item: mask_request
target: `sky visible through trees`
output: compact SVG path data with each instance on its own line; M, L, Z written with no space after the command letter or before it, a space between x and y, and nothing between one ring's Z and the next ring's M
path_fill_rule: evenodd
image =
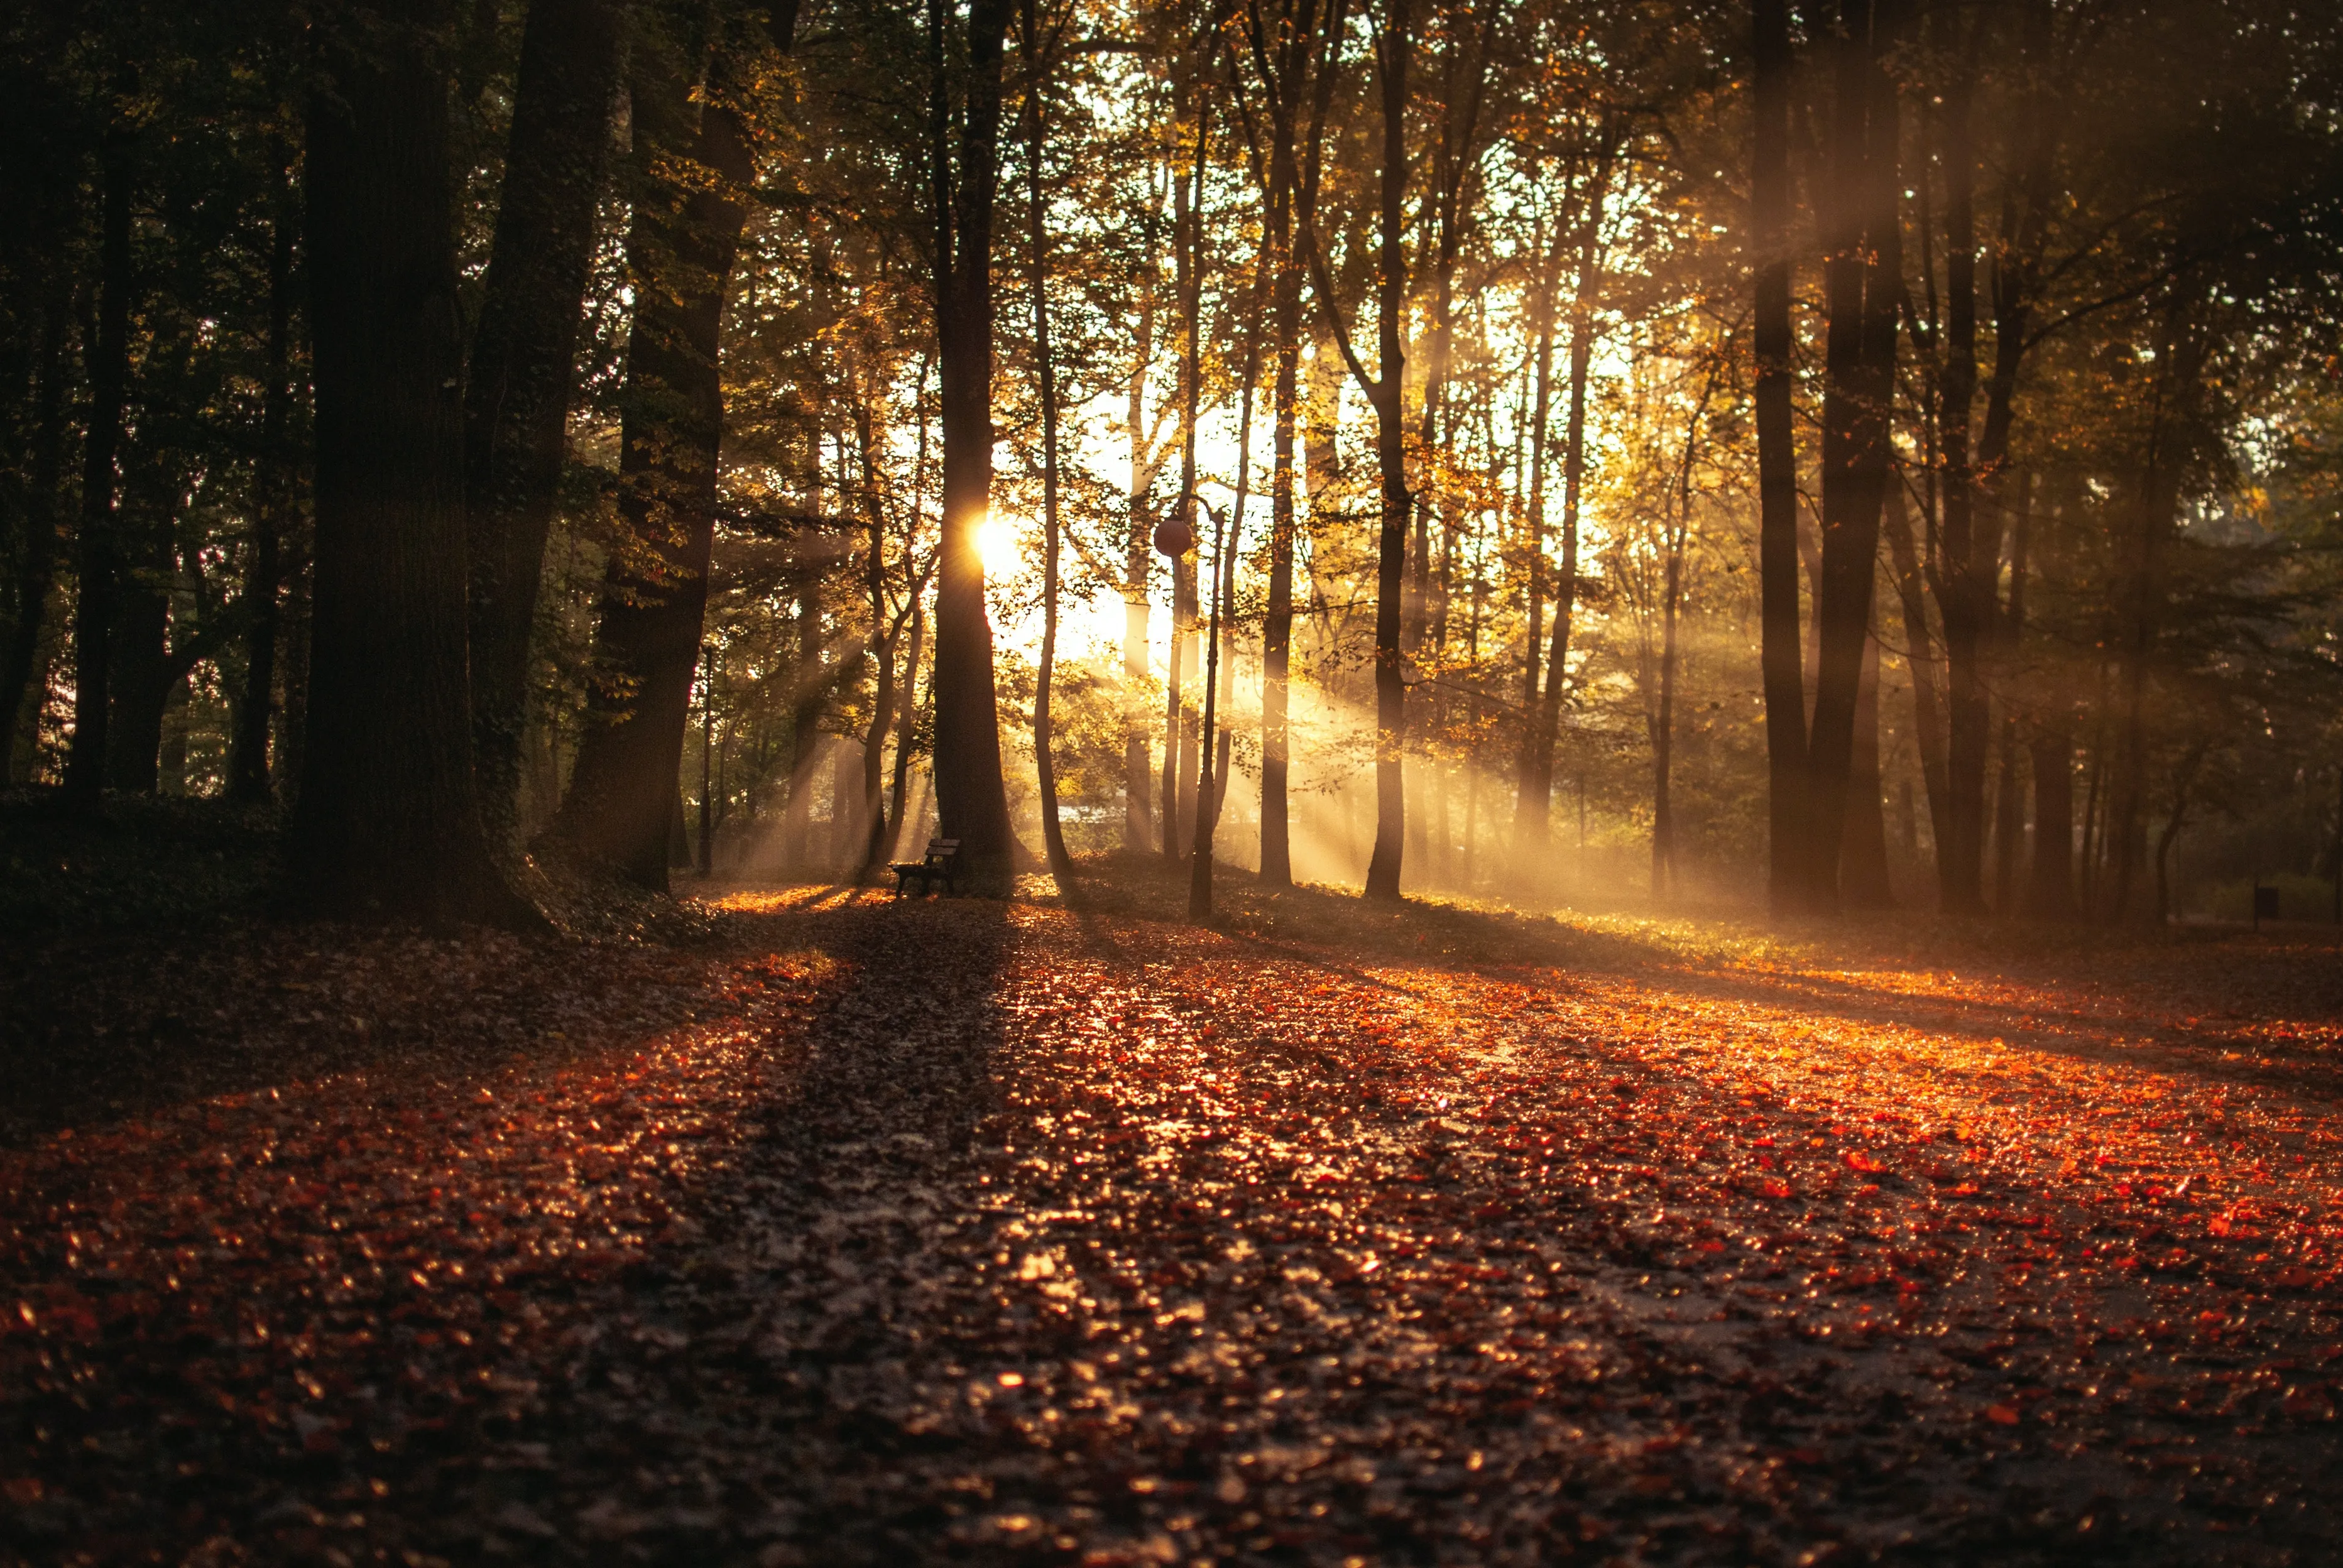
M2334 1413L2329 1101L2343 840L2343 20L2292 0L24 0L0 21L0 920L20 938L0 976L5 1484L25 1562L236 1551L357 1561L616 1551L651 1560L883 1560L910 1542L1089 1561L1806 1560L2206 1553L2220 1517L2290 1562L2332 1522L2308 1489ZM714 1467L590 1495L630 1423L712 1409L704 1459L760 1430L789 1409L808 1482ZM1835 1491L1824 1475L1866 1431L1946 1483ZM889 872L941 841L959 900L888 902ZM382 1095L403 1108L370 1144L318 1142ZM430 1468L436 1442L461 1461L558 1479L474 1484ZM828 1190L825 1162L878 1148L877 1191ZM348 1387L269 1357L291 1342L350 1359ZM753 1329L755 1279L827 1267ZM501 1151L478 1181L425 1181L476 1138ZM183 1460L109 1416L151 1397ZM857 1339L819 1282L890 1313ZM179 1470L174 1513L129 1500ZM155 1159L180 1172L106 1207Z

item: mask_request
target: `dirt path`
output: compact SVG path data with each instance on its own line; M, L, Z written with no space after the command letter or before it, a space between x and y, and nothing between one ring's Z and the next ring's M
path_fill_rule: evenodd
M1591 971L1335 956L1305 944L1041 908L802 893L735 899L736 951L692 961L700 1004L540 1064L509 1060L467 1076L342 1073L45 1139L0 1161L5 1510L0 1549L27 1562L1355 1563L2320 1562L2335 1540L2336 1160L2329 1104L2239 1043L2325 1026L2268 1020L2207 1033L2187 986L2109 1006L2034 982L1677 961Z

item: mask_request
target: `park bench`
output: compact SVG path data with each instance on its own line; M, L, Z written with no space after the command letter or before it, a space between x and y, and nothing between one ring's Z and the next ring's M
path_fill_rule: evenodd
M921 883L923 892L931 891L936 880L940 879L947 892L954 892L954 865L960 840L938 838L929 841L921 861L892 863L889 868L898 879L897 895L904 894L911 879L917 879Z

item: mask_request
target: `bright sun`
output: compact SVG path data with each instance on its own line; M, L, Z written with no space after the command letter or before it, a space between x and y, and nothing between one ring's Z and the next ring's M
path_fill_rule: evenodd
M978 548L987 582L996 584L1007 581L1022 568L1022 554L1016 527L1011 519L996 513L989 516L978 529Z

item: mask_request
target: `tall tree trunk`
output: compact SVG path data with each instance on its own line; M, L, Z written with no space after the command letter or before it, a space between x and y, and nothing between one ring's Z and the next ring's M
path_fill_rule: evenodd
M1172 599L1168 668L1162 799L1162 854L1175 863L1186 853L1194 821L1195 716L1184 691L1193 664L1197 615L1196 517L1197 440L1201 395L1202 299L1203 271L1202 205L1209 138L1209 113L1202 81L1190 87L1195 98L1196 151L1192 186L1185 173L1175 194L1176 286L1182 321L1182 357L1179 386L1181 432L1181 491L1173 511L1190 546L1172 559Z
M32 689L60 546L58 505L64 457L66 408L64 395L65 302L54 295L41 304L35 355L30 472L25 508L25 533L15 587L17 616L0 670L0 783L14 782L14 760L28 689Z
M116 589L115 622L109 642L107 786L124 793L154 793L156 789L165 714L173 683L169 648L173 589L177 573L176 540L184 482L162 453L145 453L135 440L123 466L122 495L114 518Z
M1808 743L1809 864L1805 888L1813 908L1835 910L1862 662L1870 628L1882 504L1892 456L1889 429L1902 286L1897 89L1884 65L1900 18L1900 0L1846 0L1843 6L1831 192L1826 209L1827 381L1824 411L1822 570L1815 610L1818 641L1815 711Z
M933 134L938 341L940 370L944 500L940 550L935 660L935 784L941 836L960 840L960 859L974 888L1004 893L1011 884L1013 848L1001 768L992 638L987 612L979 533L989 513L993 433L991 419L994 307L990 270L1004 44L1011 15L1010 0L972 0L968 13L957 167L951 156L950 101L944 66L943 0L930 0L930 40L935 85Z
M1892 571L1899 597L1906 636L1906 662L1913 690L1915 739L1922 769L1934 841L1941 847L1948 832L1945 728L1925 597L1926 580L1913 536L1903 483L1891 474L1883 507L1884 530L1889 546Z
M530 649L546 543L556 507L574 377L574 353L591 256L620 59L624 0L531 0L522 42L504 177L466 394L466 477L470 577L470 656L476 753L482 811L494 846L503 850L516 831L528 698Z
M1125 426L1131 451L1127 498L1131 515L1125 551L1123 668L1124 771L1124 849L1134 852L1148 848L1154 833L1149 701L1151 531L1147 502L1161 457L1146 428L1146 392L1154 350L1156 243L1159 231L1158 203L1151 200L1141 218L1143 260L1131 369L1128 383Z
M1249 10L1254 58L1272 92L1272 144L1265 244L1273 271L1270 319L1273 348L1272 524L1269 543L1269 584L1263 627L1262 757L1260 849L1260 880L1272 889L1292 883L1289 789L1291 758L1290 707L1296 512L1296 437L1300 413L1300 355L1303 327L1302 288L1306 267L1294 232L1312 233L1320 189L1322 141L1335 74L1320 56L1313 30L1320 15L1315 0L1304 0L1292 9L1272 67L1258 5ZM1295 115L1303 64L1313 61L1312 111L1305 146L1297 158ZM1330 5L1324 14L1330 33L1339 25L1340 5Z
M1888 874L1885 812L1882 793L1878 737L1879 642L1875 636L1866 639L1857 711L1842 862L1842 886L1845 905L1857 910L1893 909L1895 900Z
M278 175L269 268L269 309L258 502L254 521L254 562L243 593L250 608L245 680L231 749L230 798L248 804L270 799L269 742L274 719L277 651L281 628L282 548L295 481L287 436L292 394L290 366L292 262L294 237L290 171L285 148L274 151Z
M447 82L426 39L438 9L428 0L361 8L327 45L327 74L309 102L306 178L317 431L315 574L306 749L287 851L297 896L319 912L452 922L528 918L492 865L475 797L466 655L466 580L459 384L462 346L449 185Z
M896 660L902 628L900 618L890 627L887 604L884 511L880 479L879 436L867 389L857 386L854 408L860 477L860 489L866 527L865 593L871 619L870 649L876 667L871 712L862 739L860 800L864 829L859 870L866 874L884 865L887 852L883 751L895 712ZM907 589L916 594L919 586L911 578L906 556Z
M75 723L65 775L67 792L77 799L96 800L106 782L112 643L118 602L116 530L117 466L128 380L128 323L133 281L131 261L131 202L134 179L133 131L118 118L106 132L100 161L101 206L99 300L95 332L83 347L91 395L84 443L84 470L76 556L77 594L75 629Z
M1033 727L1041 825L1047 864L1062 894L1073 893L1072 868L1061 821L1052 745L1051 690L1057 651L1061 563L1059 404L1047 299L1049 246L1042 179L1047 75L1032 0L1022 0L1021 50L1031 75L1026 85L1025 119L1030 229L1030 268L1035 367L1040 389L1043 441L1044 535L1043 632L1037 677Z
M1808 857L1807 747L1800 618L1796 466L1792 392L1791 263L1788 252L1791 204L1788 151L1792 58L1788 0L1754 0L1752 236L1755 262L1753 330L1760 513L1761 662L1768 754L1769 903L1776 916L1807 907L1804 869Z
M2122 607L2123 639L2119 648L2117 729L2107 824L2113 885L2102 915L2112 924L2131 918L2135 879L2144 857L2148 765L2147 674L2161 631L2167 594L2165 552L2177 514L2207 336L2190 322L2186 287L2176 287L2167 303L2156 353L2157 383L2151 425Z
M2073 819L2073 739L2069 721L2064 713L2040 719L2032 729L2030 769L2034 802L2034 843L2025 910L2029 919L2067 921L2075 917Z
M1549 723L1542 700L1541 670L1544 657L1543 617L1547 458L1552 397L1554 301L1568 227L1556 213L1553 245L1536 246L1541 267L1531 306L1536 326L1525 489L1527 571L1523 709L1524 726L1517 779L1513 833L1518 869L1523 876L1534 876L1533 858L1548 847L1554 748L1559 716L1559 689L1554 689L1554 721ZM1557 616L1566 619L1565 589L1557 593ZM1585 337L1583 311L1576 319L1575 337Z
M2006 614L1999 619L1996 656L2003 715L1998 736L1999 773L1994 831L1995 910L2005 918L2016 914L2021 898L2017 874L2020 844L2024 837L2022 765L2016 709L2008 694L2015 691L2019 676L2026 614L2026 594L2031 528L2031 475L2021 475L2010 551L2011 584Z
M1943 561L1938 596L1946 651L1949 717L1946 808L1937 848L1941 903L1948 914L1983 913L1984 798L1989 734L1989 691L1981 668L1993 595L1992 568L1976 518L1976 485L1970 423L1976 379L1976 254L1970 75L1963 69L1948 87L1942 114L1946 174L1946 339L1936 421L1942 475Z
M893 762L890 806L881 849L873 857L874 865L901 852L901 836L906 824L913 734L917 718L918 676L924 646L927 619L924 583L914 583L911 588L910 626L896 723L897 747Z
M594 659L602 678L589 687L587 722L567 793L548 836L583 859L656 891L669 888L668 844L706 605L723 410L719 342L725 297L746 214L739 194L753 181L753 167L739 116L724 100L723 51L709 72L714 90L693 101L699 46L687 37L639 44L629 92L639 177L627 252L635 294L620 431L620 515L633 548L613 553L600 597Z
M1655 901L1666 896L1673 872L1674 853L1672 789L1673 722L1677 659L1678 607L1682 592L1686 519L1681 510L1666 541L1661 611L1663 633L1657 710L1651 726L1654 779L1654 825L1651 849L1651 895Z
M1409 165L1405 139L1408 69L1413 51L1408 0L1390 0L1384 25L1376 42L1382 123L1378 313L1379 364L1369 398L1377 415L1377 456L1382 491L1382 519L1379 538L1375 648L1377 830L1364 890L1367 898L1392 900L1400 899L1405 823L1403 756L1405 735L1405 675L1401 645L1401 620L1410 504L1405 467L1403 323L1408 280L1405 256L1405 196Z

